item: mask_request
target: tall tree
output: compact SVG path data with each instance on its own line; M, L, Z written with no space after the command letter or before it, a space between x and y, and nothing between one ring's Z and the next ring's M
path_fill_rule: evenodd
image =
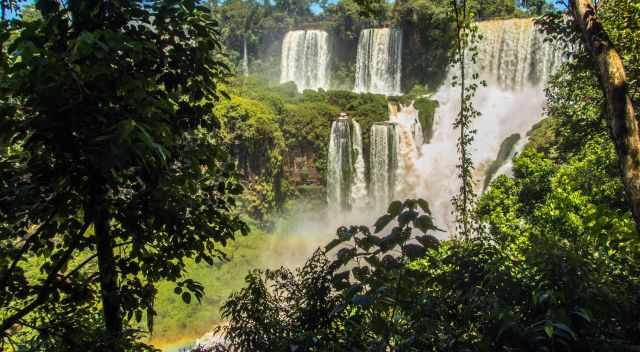
M73 0L63 3L53 0L38 0L35 5L42 17L28 23L19 23L20 35L3 55L0 83L1 106L0 111L0 325L0 348L18 335L31 337L30 328L40 332L35 337L49 336L55 349L91 346L97 350L121 351L127 348L127 327L133 318L139 322L146 313L148 328L153 329L155 283L163 279L177 282L175 291L187 303L202 296L202 286L185 277L185 258L211 263L224 255L218 248L247 228L232 211L235 196L241 189L219 138L219 124L212 112L218 97L218 85L229 72L216 55L220 48L217 25L197 0L120 1L116 2ZM104 341L86 341L86 314L101 305L105 330ZM33 275L28 272L35 264L41 274Z
M622 58L614 46L596 15L596 9L590 0L570 0L569 5L575 22L581 34L582 41L589 53L597 72L601 88L606 99L608 121L610 125L627 195L631 204L632 211L637 228L640 229L640 131L629 91L629 86Z

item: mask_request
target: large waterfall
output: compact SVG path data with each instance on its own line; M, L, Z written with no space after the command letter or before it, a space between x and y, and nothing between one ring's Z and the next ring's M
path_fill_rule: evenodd
M292 81L296 84L299 91L307 89L317 89L321 88L326 89L328 86L328 71L329 53L328 36L327 32L318 30L298 30L288 32L283 40L281 62L281 73L280 82L283 83Z
M488 87L480 87L473 102L482 115L472 122L477 134L471 148L476 190L479 194L483 191L491 179L497 175L510 173L511 164L510 159L526 145L528 132L543 116L544 84L563 62L561 50L544 41L544 35L535 30L532 19L515 19L511 20L482 22L478 24L482 37L476 62L465 65L469 74L478 73L480 78L488 83ZM412 104L405 106L389 103L389 121L373 124L370 133L369 168L369 202L377 214L388 205L391 200L418 197L428 199L436 224L452 233L455 229L451 201L459 189L457 140L460 132L452 126L460 110L459 87L451 87L451 80L457 70L451 70L446 81L434 97L440 104L436 112L431 140L425 145L418 112ZM401 48L401 35L396 29L364 30L360 37L356 86L356 91L375 91L387 94L399 92L399 72L391 74L399 65L399 58L393 58ZM365 188L359 176L352 176L353 167L342 180L350 180L349 186L330 183L330 195L348 189L352 196L351 200ZM335 124L332 134L329 180L337 180L338 159L335 141L339 135L352 135L347 132L339 132ZM358 159L361 147L350 141L358 152L342 157L343 162L353 163L351 155ZM365 165L355 160L356 171ZM336 195L331 195L330 202L336 203ZM357 137L361 138L358 125Z
M387 95L401 95L401 72L402 50L402 31L398 29L384 28L379 29L366 29L361 32L358 44L355 86L354 90L357 92L368 92Z
M482 115L474 121L473 126L476 131L476 137L471 149L475 172L476 191L481 192L485 177L490 166L497 158L503 141L512 135L526 136L536 122L543 118L544 84L562 62L561 51L544 41L544 35L534 29L533 22L527 18L512 20L479 22L479 30L483 37L476 65L467 65L468 70L479 74L481 79L486 80L488 87L480 87L473 102L475 107ZM435 220L441 227L448 226L450 232L454 231L451 199L459 189L456 166L458 161L456 141L460 132L452 127L460 108L459 87L453 88L446 82L434 97L441 103L435 117L434 134L430 144L424 145L417 167L422 179L416 194L428 200L434 213ZM523 138L515 145L521 149L527 141ZM507 173L504 167L498 173Z

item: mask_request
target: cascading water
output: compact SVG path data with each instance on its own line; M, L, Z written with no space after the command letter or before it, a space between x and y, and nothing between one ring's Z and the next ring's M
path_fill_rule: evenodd
M300 92L306 89L326 89L328 86L328 69L329 55L328 36L327 32L318 30L298 30L288 32L283 41L281 63L281 72L280 83L293 81Z
M365 176L365 164L363 154L362 135L361 128L357 121L352 120L353 128L353 144L354 164L354 168L351 192L351 203L354 209L363 209L367 204L367 188Z
M401 29L381 28L379 29L365 29L360 34L358 45L355 86L354 90L357 92L368 92L387 95L401 95L401 71L402 49L402 33Z
M347 118L342 117L332 123L332 127L328 152L327 179L327 198L329 209L340 211L349 209L350 205L352 174L352 146L350 122Z
M249 75L248 59L247 48L247 44L246 39L244 39L243 44L243 58L242 62L243 74L245 77Z
M544 42L544 35L535 30L532 19L515 19L513 20L479 22L478 27L483 37L476 65L467 65L469 71L478 73L482 79L487 81L488 87L479 88L473 102L474 106L482 115L472 123L477 132L471 150L475 171L474 177L480 193L488 167L496 158L502 142L511 135L516 134L523 136L542 118L544 101L543 85L562 62L561 50L556 49L549 43ZM451 199L458 191L459 183L456 166L458 161L457 146L458 130L453 128L453 122L460 110L459 87L452 87L448 80L434 96L440 104L435 116L434 135L430 144L423 145L421 157L417 162L417 168L422 180L417 193L429 201L437 224L448 227L450 232L454 232ZM521 141L516 145L521 148L525 143Z
M396 124L387 122L374 124L371 129L370 145L370 194L373 205L380 209L385 208L393 198L393 191L395 187L395 178L397 170L397 143Z
M394 189L394 195L399 199L410 197L415 197L415 191L420 181L416 168L416 164L419 154L419 149L422 145L423 137L418 112L412 104L406 106L389 103L389 120L395 124L397 133L397 139L396 154L397 166ZM419 130L420 135L416 134Z

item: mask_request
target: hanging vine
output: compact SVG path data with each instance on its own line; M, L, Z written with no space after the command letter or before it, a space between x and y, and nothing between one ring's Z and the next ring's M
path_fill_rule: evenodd
M485 81L480 81L479 75L473 69L477 60L478 52L477 42L481 39L477 27L473 22L473 14L469 0L451 0L456 34L452 64L452 69L458 70L459 74L452 77L452 87L460 87L460 98L461 104L459 113L454 123L454 127L459 130L457 145L459 156L457 167L460 184L459 193L452 198L456 220L456 232L455 237L466 239L470 238L477 229L477 224L473 215L474 204L477 196L474 190L475 183L473 175L474 166L471 158L471 147L474 140L476 131L473 127L473 121L481 114L473 106L473 98L479 85L486 85Z

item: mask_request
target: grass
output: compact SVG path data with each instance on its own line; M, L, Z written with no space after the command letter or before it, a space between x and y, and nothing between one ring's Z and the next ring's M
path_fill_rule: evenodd
M200 303L196 301L186 305L178 295L173 292L175 285L168 282L158 284L158 294L155 307L158 314L155 320L154 334L149 342L155 346L168 351L176 351L178 347L187 345L210 330L221 322L220 307L231 293L243 287L246 274L252 269L276 268L282 266L296 266L302 263L323 241L321 236L291 234L286 229L280 232L288 234L270 234L254 229L249 236L240 238L225 249L231 261L213 265L189 263L188 277L199 281L205 288L205 296Z

